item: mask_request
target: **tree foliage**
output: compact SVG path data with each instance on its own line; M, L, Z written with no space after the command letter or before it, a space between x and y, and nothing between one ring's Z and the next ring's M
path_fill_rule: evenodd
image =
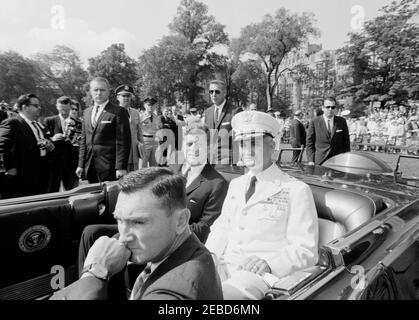
M203 90L201 85L213 72L221 57L212 50L218 45L227 44L228 38L224 30L224 26L216 22L214 17L208 14L208 7L203 3L193 0L183 0L180 4L176 15L170 25L171 35L165 37L156 45L143 53L139 58L140 72L143 94L154 94L164 98L171 103L176 99L187 100L191 107L201 103Z
M286 55L294 50L299 49L301 45L307 41L309 36L315 36L319 33L317 29L314 25L314 15L309 13L304 13L300 15L291 13L287 10L282 8L277 10L274 16L267 14L261 22L252 24L242 29L239 40L241 52L254 54L263 66L265 74L267 105L268 109L272 107L272 99L278 85L278 81L281 73L285 71L278 68Z
M136 82L138 77L137 70L137 62L125 52L125 45L121 43L118 44L113 44L105 50L99 55L88 60L89 65L88 68L89 77L91 78L99 76L106 78L110 83L113 89L122 84L127 84L132 85Z
M418 84L419 66L419 24L413 20L419 15L419 8L416 0L402 0L398 2L394 2L382 8L379 16L365 23L362 33L351 33L349 42L346 46L339 50L340 62L349 65L352 78L351 89L356 92L357 99L376 100L384 102L391 100L402 102L410 98L419 98Z

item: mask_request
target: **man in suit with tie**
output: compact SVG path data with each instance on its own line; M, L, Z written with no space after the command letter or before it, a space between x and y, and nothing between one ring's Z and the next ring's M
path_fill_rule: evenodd
M186 179L186 187L187 207L191 213L189 221L191 231L196 235L199 240L203 243L207 240L211 226L221 213L221 209L228 189L228 183L208 162L210 135L209 129L206 125L199 123L191 123L186 129L183 148L185 160L183 164L171 164L170 167L175 173L183 175ZM93 243L101 236L105 235L110 236L114 236L118 231L117 225L106 225L100 224L87 226L84 230L81 238L79 250L79 272L81 270L88 252Z
M60 189L60 185L62 181L64 190L70 190L78 186L78 178L75 172L77 168L78 158L78 151L68 138L68 132L69 122L73 122L70 118L71 100L69 97L63 96L58 98L56 104L58 115L46 118L44 122L52 137L51 138L54 144L55 148L50 157L50 173L48 183L48 192L58 192Z
M212 226L206 245L209 250L214 256L223 287L224 299L262 299L270 287L265 282L286 276L298 270L313 266L318 260L318 219L313 197L309 186L281 171L272 158L275 148L274 138L279 132L280 127L277 121L268 114L257 111L245 111L236 115L231 122L236 138L240 143L243 164L249 169L247 173L231 181L223 206L221 215Z
M123 271L127 264L147 265L136 279L132 289L120 293L120 299L125 295L131 300L218 300L223 298L220 281L210 254L205 247L189 229L190 210L186 208L186 198L184 178L175 174L169 168L151 167L129 173L119 181L121 191L116 204L114 215L118 222L119 239L104 237L99 238L90 249L85 262L81 279L55 294L51 299L62 299L91 300L106 299L110 297L110 280Z
M338 154L348 152L350 151L350 140L348 127L345 119L335 115L337 104L335 98L329 97L324 100L324 104L322 109L323 114L314 118L310 123L306 140L306 150L308 162L309 165L320 165L328 159Z
M24 94L18 98L16 105L19 114L15 117L4 120L0 126L0 156L3 160L5 173L5 183L7 186L2 193L2 198L8 198L41 194L47 192L47 184L49 172L48 163L48 158L54 147L53 143L48 139L49 135L44 126L37 121L39 117L41 109L41 105L38 97L34 94Z
M297 110L294 114L294 118L291 123L290 128L290 143L293 149L294 148L299 148L305 145L306 141L306 131L304 126L301 120L303 116L301 110ZM300 155L300 151L293 151L293 153L292 162L296 162L298 159Z
M109 102L110 87L108 82L105 78L97 77L90 82L90 92L94 102L94 105L85 110L83 118L83 126L80 144L79 161L76 173L79 178L85 175L88 181L93 183L116 180L127 174L128 162L131 146L131 134L128 114L126 109L114 105Z
M216 142L210 156L210 164L232 164L238 160L232 158L238 153L233 151L232 134L231 120L238 111L233 109L226 98L227 94L226 86L225 82L218 80L214 80L210 82L209 88L209 92L213 105L205 110L204 114L205 120L205 124L208 126L212 133L212 141Z

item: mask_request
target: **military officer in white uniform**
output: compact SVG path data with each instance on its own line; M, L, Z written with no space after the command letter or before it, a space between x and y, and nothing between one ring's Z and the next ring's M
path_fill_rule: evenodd
M163 128L163 125L161 121L161 117L156 113L155 106L157 102L154 98L149 97L144 100L145 111L141 115L141 123L143 132L144 148L144 155L141 160L141 167L144 168L149 166L152 167L158 165L157 160L158 156L156 153L158 149L161 137L157 134L159 130Z
M213 254L223 285L224 299L261 299L269 289L265 281L267 276L280 278L299 270L315 265L318 258L318 220L313 197L309 186L281 171L272 160L275 144L273 139L279 132L280 128L277 120L267 114L257 111L245 111L234 116L232 123L236 141L240 141L240 149L243 163L248 169L247 173L231 181L223 206L221 215L213 225L206 246Z

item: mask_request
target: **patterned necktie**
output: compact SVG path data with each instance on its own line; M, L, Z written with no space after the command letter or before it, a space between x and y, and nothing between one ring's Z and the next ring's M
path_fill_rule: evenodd
M96 128L98 118L98 114L100 106L98 104L95 108L93 120L92 124L94 128L95 126Z
M42 139L41 132L36 121L32 121L32 123L36 130L37 134L37 140L38 140Z
M219 114L219 110L217 106L215 112L214 125L216 126L217 121L218 123Z
M248 201L255 192L255 185L257 180L256 176L252 176L248 189L245 196L246 196L246 204Z
M148 263L144 269L137 278L132 289L131 293L130 300L134 300L137 295L140 291L145 282L151 273L151 263Z

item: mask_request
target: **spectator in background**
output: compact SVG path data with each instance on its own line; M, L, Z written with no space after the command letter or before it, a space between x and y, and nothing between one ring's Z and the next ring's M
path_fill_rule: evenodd
M324 100L324 104L322 110L324 114L313 119L310 124L307 135L306 143L307 151L307 157L310 165L316 164L320 165L328 159L338 154L350 151L350 144L349 131L345 119L335 115L337 104L336 106L336 101L333 97L329 97Z
M55 148L50 157L50 163L49 168L50 172L47 192L59 192L61 183L64 189L65 190L70 190L78 186L79 180L75 172L76 172L78 160L78 152L77 147L73 146L70 140L70 127L73 123L73 120L69 118L71 109L71 99L65 95L56 100L56 108L58 112L58 115L49 117L45 119L44 124L51 135L51 140L53 141Z
M115 91L120 107L126 109L129 117L130 128L131 138L131 145L129 157L128 162L128 172L138 170L139 166L139 160L143 155L144 148L143 143L143 135L141 125L141 119L138 110L132 107L133 105L134 91L133 87L126 84L124 84L117 87Z
M301 120L303 116L301 110L297 110L294 114L294 118L291 122L290 131L290 143L293 149L294 148L299 148L305 145L306 139L306 131L304 126ZM300 154L300 151L293 151L292 163L297 161Z
M7 198L27 196L46 193L49 174L48 158L54 149L54 144L48 139L49 135L45 127L37 121L41 111L41 106L39 98L34 94L24 94L18 98L16 106L19 113L16 117L5 119L0 125L0 157L3 161L6 178L7 189L2 190L2 198Z

